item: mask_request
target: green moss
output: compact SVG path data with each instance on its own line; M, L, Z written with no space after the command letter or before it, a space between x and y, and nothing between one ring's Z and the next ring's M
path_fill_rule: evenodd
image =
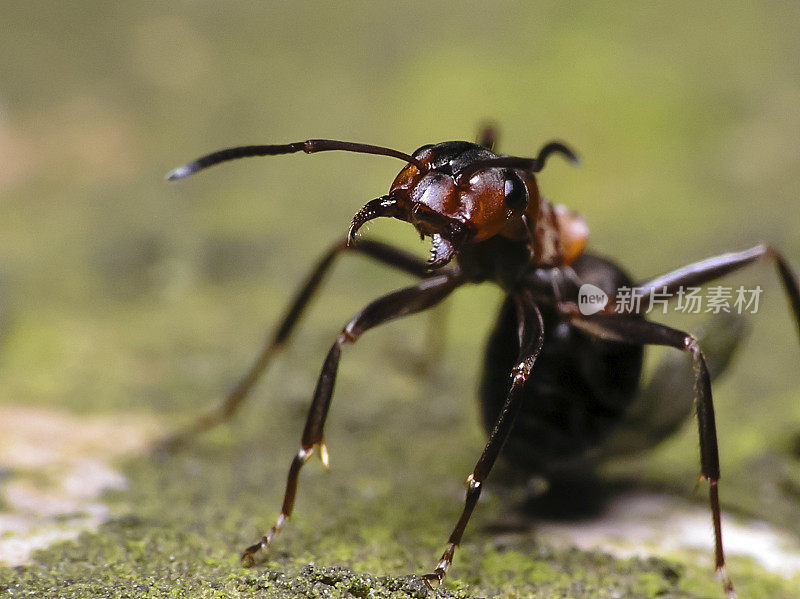
M251 12L244 4L189 3L185 11L150 3L85 2L24 3L5 11L0 63L4 91L0 141L7 146L0 213L0 401L69 409L78 414L147 412L174 428L223 395L253 357L303 273L329 241L341 236L363 200L382 194L401 163L365 156L286 157L225 167L170 187L162 174L187 158L229 144L326 136L382 143L406 150L443 139L472 139L477 121L495 117L501 127L501 151L528 155L556 136L577 145L586 163L578 172L554 160L540 177L546 196L587 214L594 250L617 257L638 279L710 255L769 240L799 264L796 151L798 129L796 59L800 52L797 7L721 9L692 2L625 6L547 2L452 7L442 3L338 3L306 9L284 2ZM334 473L327 477L315 461L303 472L295 515L263 563L246 570L237 556L272 524L320 364L339 327L368 300L408 279L349 257L335 271L286 352L237 418L168 460L133 455L123 466L130 489L105 496L117 517L96 531L36 553L30 566L0 569L0 594L15 597L397 597L423 594L418 579L403 577L432 569L463 503L462 483L484 445L474 399L485 333L496 313L499 291L485 287L460 291L450 304L445 350L423 355L428 319L415 317L371 333L344 354L327 433ZM714 385L725 508L800 532L800 463L795 446L800 423L796 343L776 277L755 266L730 284L763 285L763 304L728 380ZM538 540L534 523L507 531L511 507L498 499L490 480L441 595L464 597L720 597L707 557L687 553L661 559L619 560L600 553L555 549ZM672 441L618 470L629 480L689 496L698 468L696 427L690 422ZM800 596L800 581L782 579L750 561L731 558L729 572L744 597L790 598ZM426 254L405 223L379 223L370 232Z

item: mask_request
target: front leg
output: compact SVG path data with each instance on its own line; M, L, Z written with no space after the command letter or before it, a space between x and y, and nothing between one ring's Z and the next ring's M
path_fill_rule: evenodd
M416 285L393 292L369 304L346 325L328 353L322 368L307 417L301 440L301 447L290 465L281 511L275 523L260 541L245 549L241 557L244 562L252 563L258 550L266 550L292 513L301 469L317 449L324 466L328 468L328 453L323 439L324 427L331 401L342 348L346 344L355 342L367 330L391 320L427 309L438 303L462 283L462 279L450 273L424 280Z
M427 262L392 246L378 241L364 240L351 244L342 239L331 247L321 258L309 274L289 305L279 325L267 342L250 368L218 407L201 416L186 428L168 436L157 445L157 451L172 451L178 449L200 434L230 419L242 405L275 356L285 347L309 304L313 299L336 259L343 253L353 253L362 255L420 278L431 276Z
M511 373L512 381L510 391L481 456L472 472L467 479L467 490L464 508L449 538L447 547L433 572L422 576L428 587L441 584L452 562L456 546L460 544L465 529L480 495L483 485L507 438L519 409L523 396L521 391L532 370L535 361L541 350L544 339L544 326L541 314L529 293L525 291L514 297L516 304L520 326L520 351L518 359Z

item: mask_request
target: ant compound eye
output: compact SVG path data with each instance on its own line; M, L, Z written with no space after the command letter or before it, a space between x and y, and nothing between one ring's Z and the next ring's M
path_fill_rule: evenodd
M506 177L504 190L506 206L513 211L521 211L526 208L529 200L527 189L523 182L517 174L509 172Z

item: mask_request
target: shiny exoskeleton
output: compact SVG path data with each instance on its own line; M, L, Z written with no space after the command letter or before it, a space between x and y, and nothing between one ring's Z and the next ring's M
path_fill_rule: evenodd
M546 304L540 304L544 325L545 339L532 376L523 388L523 402L502 452L514 467L527 473L540 475L548 479L568 479L585 472L587 460L621 421L637 394L643 359L643 346L602 340L583 332L563 321L557 309ZM517 357L516 339L518 327L513 301L505 300L486 349L480 392L483 422L490 431L505 402L508 375ZM631 287L635 284L622 270L608 260L583 253L571 266L581 280L597 286L610 296L620 287ZM524 284L542 295L552 294L553 276L561 271L534 269L524 274Z
M690 354L700 443L701 478L708 481L715 540L716 567L728 597L734 596L733 586L725 572L718 487L720 472L709 369L705 355L693 335L644 319L643 314L616 312L614 297L623 286L641 299L657 292L671 298L681 287L698 286L763 258L775 263L800 330L800 290L797 277L781 254L766 244L709 258L636 284L612 261L584 252L589 232L582 216L549 202L539 192L535 175L554 152L577 163L576 155L561 142L548 142L534 159L495 154L493 132L487 130L478 144L456 141L423 146L411 155L384 147L330 140L310 140L288 144L238 147L215 152L170 172L169 179L178 179L217 163L243 157L338 150L396 157L407 162L386 194L369 202L355 214L346 238L334 245L321 259L295 297L278 328L248 372L221 405L188 428L164 441L164 447L174 447L233 415L274 356L286 344L304 310L337 256L347 251L360 253L422 279L416 284L384 296L367 305L344 326L323 363L297 453L290 466L282 508L274 526L259 541L243 551L242 560L252 561L256 553L267 548L292 513L300 469L315 452L328 464L324 430L342 350L374 326L433 307L464 283L494 282L507 294L487 349L481 391L484 418L489 434L486 446L467 480L466 502L439 563L424 579L430 585L443 581L485 482L502 449L511 462L527 472L556 478L584 464L621 422L638 389L644 345L664 345ZM433 245L427 262L385 243L355 238L363 223L379 217L392 217L409 223ZM578 296L586 283L606 293L606 306L583 313Z

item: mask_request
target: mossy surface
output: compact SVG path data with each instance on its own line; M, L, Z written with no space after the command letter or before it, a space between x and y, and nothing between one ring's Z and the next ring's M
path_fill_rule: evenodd
M35 553L33 565L0 569L3 590L11 596L54 597L422 597L427 591L419 578L407 575L431 570L464 499L459 473L467 470L481 439L470 420L457 415L444 422L403 405L409 397L431 391L414 376L380 370L388 384L372 391L380 408L358 396L338 395L339 402L356 404L334 419L328 435L333 471L327 475L315 459L303 471L295 514L266 557L252 568L243 567L237 555L271 525L279 506L286 469L301 421L295 402L275 400L246 408L250 416L213 432L172 457L142 456L128 460L123 468L130 479L130 489L106 494L106 500L118 515L95 531ZM616 559L602 553L553 548L537 536L535 521L490 489L477 512L440 597L714 597L721 591L710 569L710 556L698 552L664 559ZM800 584L769 573L749 561L733 557L729 567L743 596L794 597ZM455 408L455 400L441 396L438 409ZM393 404L392 396L401 388L407 397ZM447 379L440 375L428 379L435 386Z
M279 3L107 3L77 2L4 5L0 66L0 404L69 412L73 417L158 422L142 432L152 439L188 422L223 396L247 367L305 272L329 243L343 236L354 212L368 200L383 194L402 163L386 158L347 155L291 156L225 165L176 185L163 182L164 172L202 153L241 143L278 143L313 137L350 139L411 150L425 143L473 138L479 121L497 120L501 151L528 156L553 137L576 145L585 165L577 171L553 159L539 178L545 196L584 213L592 231L591 250L617 258L638 280L704 257L768 241L800 266L800 174L799 9L795 4L743 3L734 5L561 3ZM29 565L0 568L0 597L398 597L424 594L416 575L433 569L463 503L463 484L485 442L474 400L483 344L502 297L488 286L461 289L445 308L443 330L423 314L369 333L344 354L326 435L333 469L327 476L315 459L303 471L295 514L263 562L244 569L237 555L273 524L321 361L344 321L370 299L410 281L358 258L344 258L334 271L292 342L234 421L205 435L171 458L136 449L112 459L129 486L102 496L114 517L99 528L35 553ZM729 374L714 386L722 468L721 498L733 518L755 517L800 536L800 387L797 341L777 278L765 265L725 278L725 284L763 287L762 304ZM622 559L552 545L536 531L537 518L518 510L519 490L505 492L490 478L441 595L468 597L722 597L708 552L681 550L662 558ZM604 478L706 502L703 488L691 495L698 469L697 426L691 421L656 451L606 467ZM731 556L728 570L742 597L797 598L800 580L771 573L751 560ZM405 223L377 222L365 234L386 239L425 256L427 248ZM53 490L53 473L0 465L0 490L22 480ZM658 320L693 330L705 316L671 314Z

